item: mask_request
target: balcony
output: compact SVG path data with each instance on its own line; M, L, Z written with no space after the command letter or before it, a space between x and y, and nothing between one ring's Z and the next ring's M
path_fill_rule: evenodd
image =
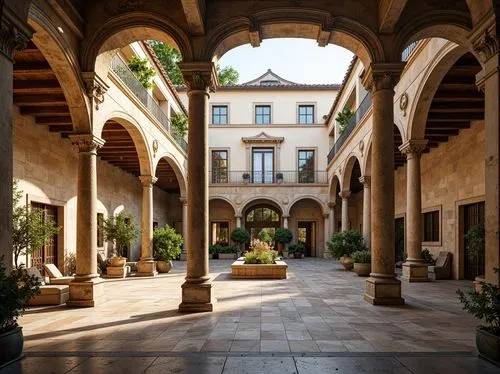
M349 137L352 132L368 111L372 104L371 96L368 92L351 118L343 133L339 136L330 151L327 158L329 163L331 162L342 146Z
M119 56L115 56L111 63L111 69L147 109L153 116L174 139L179 146L187 153L187 142L181 137L171 132L171 124L169 119L159 105L143 86L126 64Z
M328 176L326 171L278 171L274 172L248 171L219 171L215 172L213 171L209 173L209 181L211 185L231 184L244 185L250 185L254 186L259 185L284 185L307 184L328 184Z

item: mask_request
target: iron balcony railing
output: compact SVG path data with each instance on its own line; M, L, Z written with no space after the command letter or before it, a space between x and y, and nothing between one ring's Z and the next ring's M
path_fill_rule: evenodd
M326 171L315 171L311 170L297 171L237 171L218 170L209 172L209 178L210 184L239 184L248 185L283 184L328 184L328 176Z
M348 124L344 130L339 136L331 149L328 155L328 164L332 160L337 153L348 138L354 129L361 120L365 115L371 106L372 102L371 96L368 92L349 121Z
M181 137L171 131L171 122L159 105L143 86L126 64L119 56L115 56L110 64L113 71L132 92L137 98L148 110L162 125L166 129L186 153L187 151L187 142Z

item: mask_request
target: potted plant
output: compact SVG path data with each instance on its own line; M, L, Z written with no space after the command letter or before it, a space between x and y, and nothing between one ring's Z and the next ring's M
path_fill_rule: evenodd
M221 259L235 259L237 251L237 248L233 246L229 245L220 245L218 249L218 258Z
M344 266L345 270L352 270L353 266L353 262L351 256L353 252L367 250L367 247L365 246L363 236L357 232L353 230L336 233L334 233L329 241L327 241L327 246L330 253L333 258L337 258L342 265Z
M289 253L293 255L295 259L299 259L303 258L303 254L305 253L305 246L301 243L297 243L299 244L290 245L289 248Z
M268 243L262 241L258 239L253 239L250 248L251 250L245 254L245 264L274 264L276 259L278 256L278 252L274 250L272 246Z
M24 313L26 303L34 296L38 294L40 284L35 276L30 276L24 271L16 269L8 275L4 263L4 256L0 256L0 261L0 357L0 368L20 358L22 353L24 340L21 327L17 324L17 319Z
M231 239L233 242L238 244L240 253L243 252L242 247L246 244L250 242L250 235L246 229L239 227L233 230L231 234Z
M426 248L422 250L422 257L424 261L425 264L430 265L435 265L436 260L434 258L431 252ZM406 262L406 257L405 260Z
M104 238L107 241L113 241L115 245L112 257L109 260L111 267L124 267L128 258L120 256L125 248L132 242L137 240L140 232L131 215L127 215L123 213L120 213L114 217L110 217L105 220L103 228Z
M353 252L351 256L354 263L354 270L358 276L369 276L371 269L371 252L368 250L363 250L361 251L357 251Z
M182 236L176 232L174 228L170 227L169 225L165 225L165 227L157 228L153 231L153 247L154 257L157 262L156 269L161 273L168 273L171 269L173 265L171 261L180 255L183 242Z
M41 249L60 229L52 219L44 219L42 211L34 209L30 207L27 209L25 205L20 204L22 197L22 193L18 188L18 182L14 179L13 186L13 209L12 232L12 240L14 263L16 268L20 268L19 258L24 255L31 254L36 251Z
M246 184L249 183L250 179L250 174L248 173L243 173L242 178L243 178L243 182Z
M283 173L279 172L276 175L276 180L278 184L279 182L279 184L283 182Z
M212 254L212 259L219 259L219 257L220 245L216 244L214 245L209 245L209 253Z
M274 239L278 244L278 253L283 256L284 255L283 251L286 244L290 243L293 238L293 235L291 231L286 228L278 228L275 233L274 238Z
M462 308L480 320L485 320L485 325L476 327L476 345L480 355L500 365L500 287L496 285L484 282L481 282L479 291L475 289L470 289L467 296L462 290L457 290L460 300L464 304ZM498 273L500 269L496 268L494 272Z
M471 227L468 231L466 235L466 248L467 254L470 259L475 259L484 256L485 250L485 231L484 224L478 224ZM481 286L480 282L484 282L484 275L480 275L475 278L475 284L478 290L479 290Z

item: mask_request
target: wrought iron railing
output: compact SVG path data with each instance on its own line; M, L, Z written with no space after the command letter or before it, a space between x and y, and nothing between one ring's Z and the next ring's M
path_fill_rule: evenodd
M349 137L352 132L357 125L365 115L371 106L372 102L371 96L368 92L353 115L350 119L347 125L337 139L332 148L331 148L327 157L329 163L340 149L345 142Z
M328 184L328 176L326 171L312 171L307 170L301 171L232 171L219 170L209 172L209 178L210 184L241 184L245 185L288 184Z
M115 56L111 63L111 69L131 91L137 98L148 110L162 125L166 129L186 153L187 151L187 142L180 136L172 132L171 123L169 119L159 105L143 86L126 64L119 56Z
M415 41L408 45L403 51L401 55L401 60L404 62L408 61L409 58L416 48L419 42L420 41Z

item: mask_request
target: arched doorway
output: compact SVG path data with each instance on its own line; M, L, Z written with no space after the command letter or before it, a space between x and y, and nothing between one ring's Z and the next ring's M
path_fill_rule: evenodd
M273 206L269 204L259 204L247 209L245 216L245 228L250 234L251 240L258 239L269 241L274 245L274 234L277 228L281 227L281 212Z

